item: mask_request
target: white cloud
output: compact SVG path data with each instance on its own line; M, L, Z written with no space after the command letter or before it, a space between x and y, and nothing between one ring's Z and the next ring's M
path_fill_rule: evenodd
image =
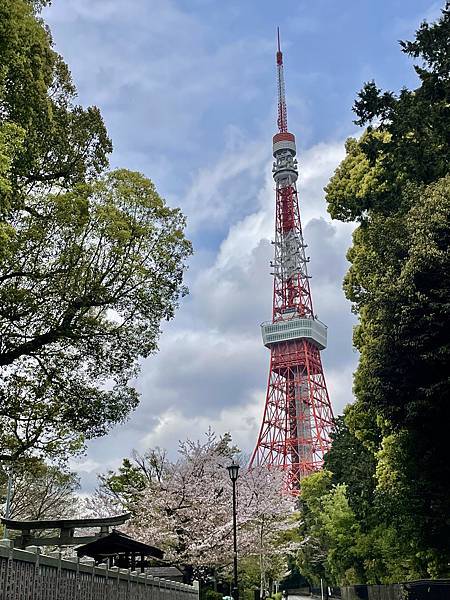
M201 439L210 427L218 436L228 433L232 434L233 442L239 446L243 451L249 453L255 443L262 414L259 392L253 394L252 400L244 405L227 407L223 409L212 418L201 415L186 416L182 412L175 409L170 409L161 414L154 429L140 440L140 449L158 446L171 449L173 453L177 446L176 442L188 438L196 440Z
M149 420L146 416L155 415L157 419L161 413L168 409L178 409L184 415L201 414L212 418L226 406L244 404L250 389L259 384L259 357L262 352L256 325L254 335L242 335L231 330L226 331L218 329L207 328L207 324L195 321L191 330L178 330L173 326L174 332L167 332L163 338L158 356L145 362L137 385L142 394L139 421L141 431L147 429Z
M201 226L205 229L216 228L232 221L238 216L248 213L254 205L263 168L267 162L269 154L266 143L252 141L245 138L237 128L233 127L228 129L224 152L218 161L213 165L206 163L196 173L192 183L183 200L183 207L188 216L190 229L195 229Z
M101 463L91 458L83 458L79 459L74 459L70 461L70 468L80 473L90 473L97 472L102 465Z

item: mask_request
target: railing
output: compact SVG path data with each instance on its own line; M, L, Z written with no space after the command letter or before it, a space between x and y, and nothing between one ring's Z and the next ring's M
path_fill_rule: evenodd
M39 549L35 547L29 550L18 550L0 544L0 600L198 600L198 591L196 587L177 582L161 579L148 574L115 567L95 566L93 560L85 559L63 559L59 553L53 553L49 556L40 553Z

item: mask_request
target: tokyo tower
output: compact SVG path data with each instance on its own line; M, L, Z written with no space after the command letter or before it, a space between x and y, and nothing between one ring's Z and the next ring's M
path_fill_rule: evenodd
M261 465L281 469L285 472L287 489L294 494L298 494L302 478L322 467L324 454L330 448L330 436L333 426L333 414L324 377L320 353L327 345L327 328L314 313L305 251L296 184L298 176L295 136L288 131L283 66L283 58L278 30L278 49L276 56L278 83L278 132L273 137L273 175L276 187L274 260L271 264L274 279L272 321L261 324L263 344L270 349L270 366L264 414L256 447L252 456L250 466Z

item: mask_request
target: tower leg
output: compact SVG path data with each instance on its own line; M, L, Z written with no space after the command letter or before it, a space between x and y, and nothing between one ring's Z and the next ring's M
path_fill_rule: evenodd
M272 348L269 378L263 420L257 444L251 460L251 464L282 468L286 474L286 487L293 493L298 493L302 478L321 468L323 464L323 456L330 446L330 436L333 425L333 417L322 368L319 351L314 345L305 340L295 340Z

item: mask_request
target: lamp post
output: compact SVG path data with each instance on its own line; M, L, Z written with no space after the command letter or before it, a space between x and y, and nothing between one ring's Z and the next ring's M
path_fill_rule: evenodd
M233 600L239 600L238 579L237 548L237 527L236 504L236 482L238 478L239 474L239 465L233 461L228 467L227 467L232 484L233 488L233 538L234 562L233 567L234 583L234 587Z

